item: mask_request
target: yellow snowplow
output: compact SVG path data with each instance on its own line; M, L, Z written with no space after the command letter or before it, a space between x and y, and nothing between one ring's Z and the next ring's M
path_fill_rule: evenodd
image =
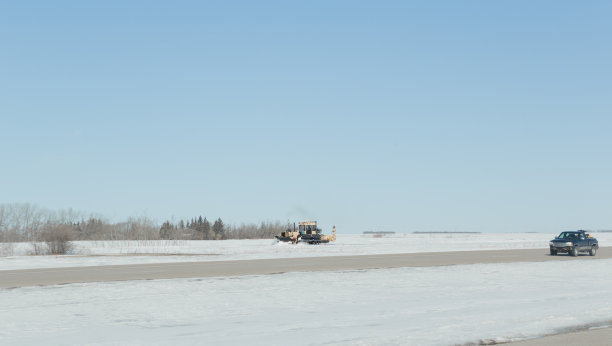
M289 230L282 232L280 236L275 236L279 241L296 243L303 242L310 244L319 244L332 242L336 240L336 229L334 225L332 235L323 235L321 229L317 228L317 221L304 221L299 223L298 229L296 229L294 223L294 231Z

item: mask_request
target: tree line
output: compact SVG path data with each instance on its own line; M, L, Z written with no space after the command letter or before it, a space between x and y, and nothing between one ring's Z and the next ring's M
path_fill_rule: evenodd
M237 226L229 225L224 224L221 218L217 219L211 224L206 217L201 216L188 220L181 220L176 223L168 221L164 222L160 228L159 235L161 239L181 239L204 240L250 239L270 239L281 232L289 228L288 223L274 222L262 222L259 224L241 224Z
M219 217L212 223L205 217L201 216L176 222L165 221L161 225L146 216L131 217L126 220L118 222L112 222L99 215L82 213L71 209L58 211L46 209L30 204L0 204L0 243L23 242L40 242L56 237L71 240L147 240L170 239L208 240L243 239L262 239L271 238L288 228L288 224L279 222L263 222L259 224L226 225Z

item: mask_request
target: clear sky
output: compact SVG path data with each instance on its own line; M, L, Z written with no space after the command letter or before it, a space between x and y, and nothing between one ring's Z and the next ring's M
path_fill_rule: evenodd
M526 1L162 1L2 1L0 7L0 203L30 202L49 209L71 208L99 213L116 220L144 214L159 221L203 215L230 223L317 219L327 231L335 223L339 232L400 231L556 232L568 229L612 229L612 2L608 1Z

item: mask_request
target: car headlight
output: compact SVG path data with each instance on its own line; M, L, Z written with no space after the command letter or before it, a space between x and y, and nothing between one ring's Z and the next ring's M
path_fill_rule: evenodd
M549 246L554 246L554 243L553 242L549 242Z

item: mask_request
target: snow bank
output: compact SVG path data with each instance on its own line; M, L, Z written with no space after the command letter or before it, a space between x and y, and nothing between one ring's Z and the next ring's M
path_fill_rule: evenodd
M609 273L612 260L577 261L507 264L489 264L336 272L290 273L280 275L81 284L0 290L0 312L6 317L0 330L0 344L42 344L49 345L72 344L107 345L113 344L172 345L200 344L219 345L300 345L323 344L346 345L451 345L490 340L500 342L534 337L582 325L610 320L612 316L612 277ZM578 280L567 273L588 273L588 280ZM597 302L585 306L585 301Z

